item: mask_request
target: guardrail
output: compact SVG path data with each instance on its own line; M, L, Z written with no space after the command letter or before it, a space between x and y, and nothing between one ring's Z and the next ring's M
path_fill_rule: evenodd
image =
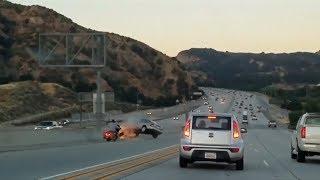
M49 120L53 118L58 118L67 117L71 115L71 113L78 110L78 107L76 106L72 106L74 107L71 107L54 111L42 113L34 115L21 118L11 121L10 124L18 126L21 125L29 124L33 123L37 123L44 120Z

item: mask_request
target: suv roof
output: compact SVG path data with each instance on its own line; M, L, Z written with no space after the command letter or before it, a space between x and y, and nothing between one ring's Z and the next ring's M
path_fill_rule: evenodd
M318 112L314 113L304 113L308 116L316 116L314 115L319 116L320 116L320 113L316 113Z
M195 112L191 112L190 114L189 112L189 116L206 116L211 115L222 116L231 117L234 115L227 113L219 113L213 112L215 113L200 112L201 113L197 112L199 113Z

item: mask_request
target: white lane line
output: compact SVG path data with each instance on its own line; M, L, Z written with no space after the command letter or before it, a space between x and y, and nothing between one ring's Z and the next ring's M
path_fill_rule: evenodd
M160 151L171 148L172 147L179 145L178 144L170 146L155 150L132 156L116 160L108 162L95 165L79 169L63 173L54 175L52 176L40 178L40 180L45 180L52 179L57 177L66 175L77 172L82 171L93 168L100 166L101 166L114 163L121 161L126 160L133 158L134 158L148 154L153 153L159 151Z
M259 150L255 148L254 149L255 152L259 152Z
M267 167L271 167L270 166L266 160L263 160L263 162Z

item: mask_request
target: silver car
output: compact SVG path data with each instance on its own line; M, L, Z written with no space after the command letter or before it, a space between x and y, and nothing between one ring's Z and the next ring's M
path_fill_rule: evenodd
M180 167L187 167L188 163L192 163L196 161L208 161L221 162L236 163L236 170L243 170L244 166L244 144L243 140L241 136L241 131L246 132L241 130L240 129L240 125L238 121L234 115L228 114L221 114L217 113L213 114L200 114L194 113L190 114L183 131L180 148L180 156L179 161Z
M297 159L298 162L303 162L305 161L305 157L308 156L320 155L320 113L307 113L303 115L302 115L299 120L296 127L296 130L293 132L291 140L291 158L293 159Z
M143 119L138 120L136 125L142 134L148 134L152 135L153 138L157 138L162 132L163 128L156 122L146 118L141 118Z
M44 122L40 122L36 127L35 125L34 130L49 130L53 129L62 128L62 126L57 123L59 122L53 121L42 121Z

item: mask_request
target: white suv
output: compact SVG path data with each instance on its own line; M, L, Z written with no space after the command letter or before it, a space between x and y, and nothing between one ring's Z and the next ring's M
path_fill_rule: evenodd
M293 159L297 159L298 162L304 162L305 160L305 156L309 156L320 155L320 113L307 113L303 115L302 115L299 120L296 127L296 130L293 132L291 140L291 158Z
M234 115L228 114L222 114L217 113L213 114L195 114L190 114L185 126L183 130L183 134L181 139L180 152L180 156L179 161L180 167L187 167L188 163L192 163L195 161L208 161L221 162L236 163L236 170L243 170L244 166L244 143L241 134L242 128L240 131L240 125Z

